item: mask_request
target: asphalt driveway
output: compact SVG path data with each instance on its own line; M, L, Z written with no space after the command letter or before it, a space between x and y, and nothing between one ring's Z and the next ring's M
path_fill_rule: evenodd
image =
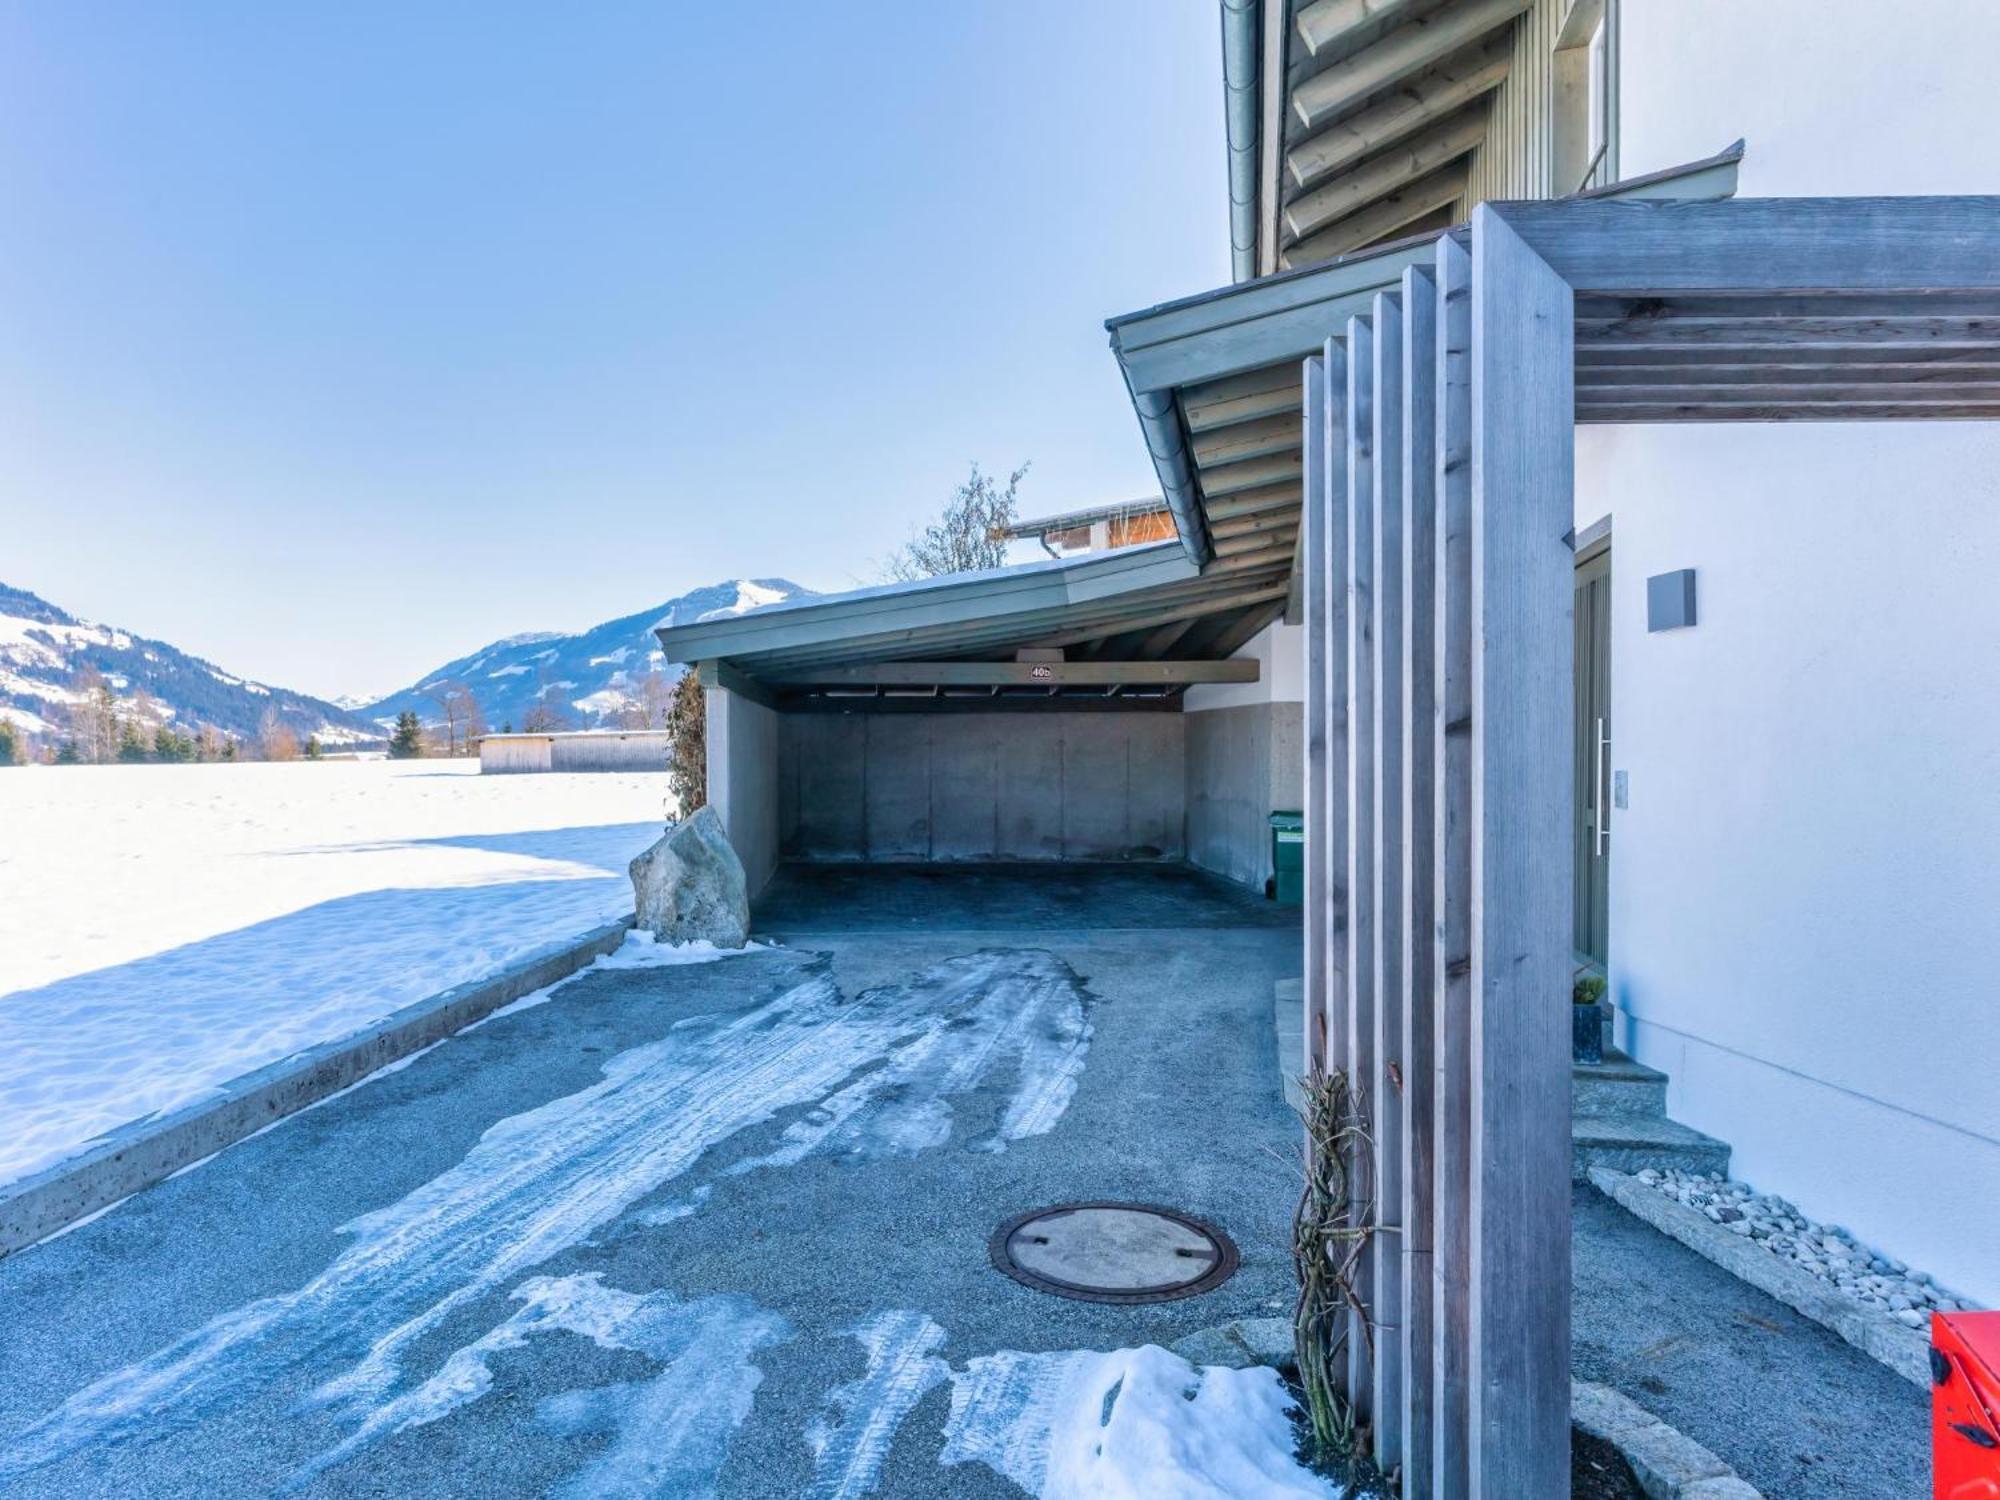
M0 1493L43 1496L338 1495L1001 1496L1021 1493L992 1456L1019 1435L1004 1422L1034 1398L1031 1355L1168 1342L1199 1326L1286 1308L1295 1129L1273 1089L1272 983L1298 971L1297 930L1270 904L1183 869L790 872L760 909L777 947L704 965L595 971L227 1151L0 1268ZM986 1249L996 1223L1036 1206L1101 1197L1166 1203L1221 1223L1242 1248L1242 1269L1218 1291L1187 1301L1123 1307L1058 1300L999 1276Z

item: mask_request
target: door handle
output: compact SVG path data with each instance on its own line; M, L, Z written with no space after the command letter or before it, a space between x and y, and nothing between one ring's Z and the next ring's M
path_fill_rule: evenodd
M1609 809L1605 778L1605 753L1608 747L1608 737L1605 732L1605 719L1599 715L1596 719L1596 733L1593 792L1597 808L1596 827L1593 833L1594 853L1601 858L1605 854L1608 842L1608 815Z

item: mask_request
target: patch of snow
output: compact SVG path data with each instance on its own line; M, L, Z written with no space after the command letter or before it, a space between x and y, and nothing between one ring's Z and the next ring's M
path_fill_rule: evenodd
M599 1272L528 1279L511 1294L524 1306L495 1328L450 1354L432 1377L371 1412L356 1433L306 1466L301 1482L335 1465L383 1437L430 1424L488 1395L494 1383L491 1356L552 1332L582 1336L603 1349L634 1351L662 1364L660 1372L648 1379L572 1391L543 1403L541 1418L560 1432L611 1432L613 1441L554 1494L583 1496L698 1495L724 1462L732 1435L749 1413L762 1375L752 1360L761 1349L792 1336L788 1321L741 1296L720 1294L687 1304L669 1292L637 1294L603 1286Z
M766 587L748 580L736 580L736 599L729 605L705 611L697 617L698 622L737 616L767 605L782 602L790 597L786 592Z
M489 679L501 678L529 673L534 669L527 665L516 663L498 669L487 674Z
M631 656L633 650L629 645L607 654L590 658L588 664L592 666L622 664Z
M216 680L230 686L241 687L246 686L245 681L212 666L208 668L210 675Z
M18 729L30 734L43 735L49 734L53 728L48 721L29 711L21 708L0 704L0 719L11 721Z
M481 778L475 762L424 761L96 767L75 774L0 776L0 1156L0 1183L46 1168L116 1127L199 1100L253 1069L354 1032L421 998L483 975L632 911L628 861L659 837L665 773Z
M1290 1399L1275 1369L1198 1368L1164 1349L1150 1345L1103 1354L1089 1351L1030 1353L1007 1351L971 1360L963 1372L952 1372L953 1394L941 1464L982 1463L1042 1500L1236 1500L1339 1500L1339 1490L1295 1461Z
M580 712L595 714L611 713L630 705L633 701L629 695L614 688L606 688L572 701L572 707Z

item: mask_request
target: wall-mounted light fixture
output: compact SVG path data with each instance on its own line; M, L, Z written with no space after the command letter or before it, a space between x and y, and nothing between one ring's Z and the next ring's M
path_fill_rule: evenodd
M1697 620L1695 569L1687 568L1649 577L1647 581L1647 626L1649 633L1695 626Z

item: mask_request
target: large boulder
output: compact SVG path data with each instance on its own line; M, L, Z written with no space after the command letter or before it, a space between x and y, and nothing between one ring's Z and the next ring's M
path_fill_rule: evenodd
M742 948L748 940L750 918L745 871L726 836L719 816L712 806L704 806L672 828L654 845L631 862L638 928L652 932L660 941L678 943L704 939L720 947Z

